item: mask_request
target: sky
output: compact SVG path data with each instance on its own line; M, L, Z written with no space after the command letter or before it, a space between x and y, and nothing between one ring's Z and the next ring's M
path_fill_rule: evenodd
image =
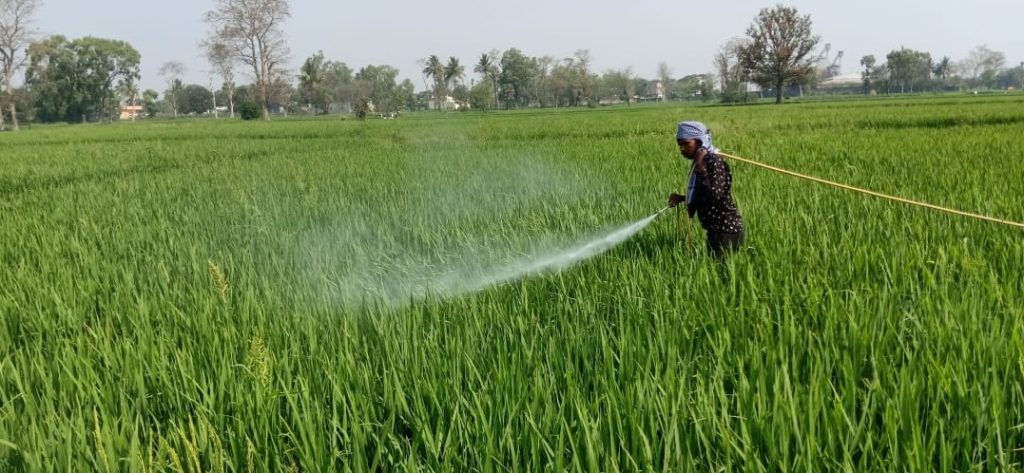
M434 53L444 60L454 55L466 68L468 80L481 53L515 47L530 56L570 57L577 49L589 49L595 72L629 67L640 77L655 78L659 62L667 63L675 77L712 71L712 56L729 38L742 36L760 9L777 5L777 1L739 0L720 1L670 0L519 0L496 2L465 0L435 0L345 1L291 0L291 18L283 25L290 51L288 67L295 72L304 60L321 49L328 60L342 61L355 70L369 64L394 66L420 90L427 88L420 73L422 59ZM872 54L882 62L889 51L903 47L929 52L935 58L963 59L975 47L983 44L1006 55L1008 68L1024 62L1024 2L1003 0L912 0L876 0L832 1L792 0L783 3L811 16L814 32L822 37L820 45L831 44L831 58L842 50L841 73L857 72L861 56ZM213 8L214 0L45 0L35 17L34 26L41 34L61 34L71 39L88 36L127 41L141 53L141 87L162 91L167 87L157 71L166 61L181 61L187 69L183 82L205 85L219 84L198 45L208 30L201 18ZM240 69L236 82L252 79Z

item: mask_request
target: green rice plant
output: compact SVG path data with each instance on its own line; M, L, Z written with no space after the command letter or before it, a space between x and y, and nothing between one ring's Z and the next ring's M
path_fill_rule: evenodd
M721 149L739 156L885 193L1024 222L1019 183L1024 182L1024 98L1012 95L796 103L782 107L658 106L452 115L410 114L399 120L195 121L42 127L4 136L0 167L0 471L554 471L807 470L944 471L1024 469L1024 309L1024 247L1019 230L882 201L733 163L735 196L748 228L748 248L721 262L705 254L701 230L679 241L670 212L618 247L570 267L454 294L435 291L441 281L474 282L507 265L572 244L656 212L686 178L672 135L676 121L695 118L709 124Z

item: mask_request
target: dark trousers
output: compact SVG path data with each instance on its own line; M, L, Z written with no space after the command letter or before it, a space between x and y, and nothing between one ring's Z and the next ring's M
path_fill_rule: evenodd
M707 242L708 250L717 257L723 255L729 251L739 250L742 246L745 240L745 230L741 230L737 233L707 232Z

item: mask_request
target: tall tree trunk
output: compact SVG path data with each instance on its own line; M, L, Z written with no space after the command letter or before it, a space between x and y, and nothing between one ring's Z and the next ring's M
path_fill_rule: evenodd
M777 80L775 85L776 87L776 104L781 104L783 101L784 90L783 89L783 80Z
M4 83L11 116L12 130L17 132L19 128L16 111L15 99L11 85L11 78L12 74L8 73L4 73ZM4 119L2 111L0 111L0 130L4 130Z
M261 84L260 88L261 104L261 111L262 119L266 121L270 121L269 106L269 86L266 81L266 79L264 79Z

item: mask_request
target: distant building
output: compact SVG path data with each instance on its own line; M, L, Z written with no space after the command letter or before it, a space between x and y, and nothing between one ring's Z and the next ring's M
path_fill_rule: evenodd
M665 100L667 96L665 83L664 85L661 80L652 80L648 82L647 91L646 89L644 96L650 99Z
M863 84L863 80L860 73L851 73L847 74L836 75L820 82L819 87L824 88L838 88L861 87Z
M120 108L120 119L124 120L136 118L140 118L145 116L144 110L142 105L122 105Z
M438 101L440 104L440 109L445 110L459 110L463 108L469 108L469 104L461 104L452 97L447 95ZM428 110L437 110L437 102L431 97L428 101Z

